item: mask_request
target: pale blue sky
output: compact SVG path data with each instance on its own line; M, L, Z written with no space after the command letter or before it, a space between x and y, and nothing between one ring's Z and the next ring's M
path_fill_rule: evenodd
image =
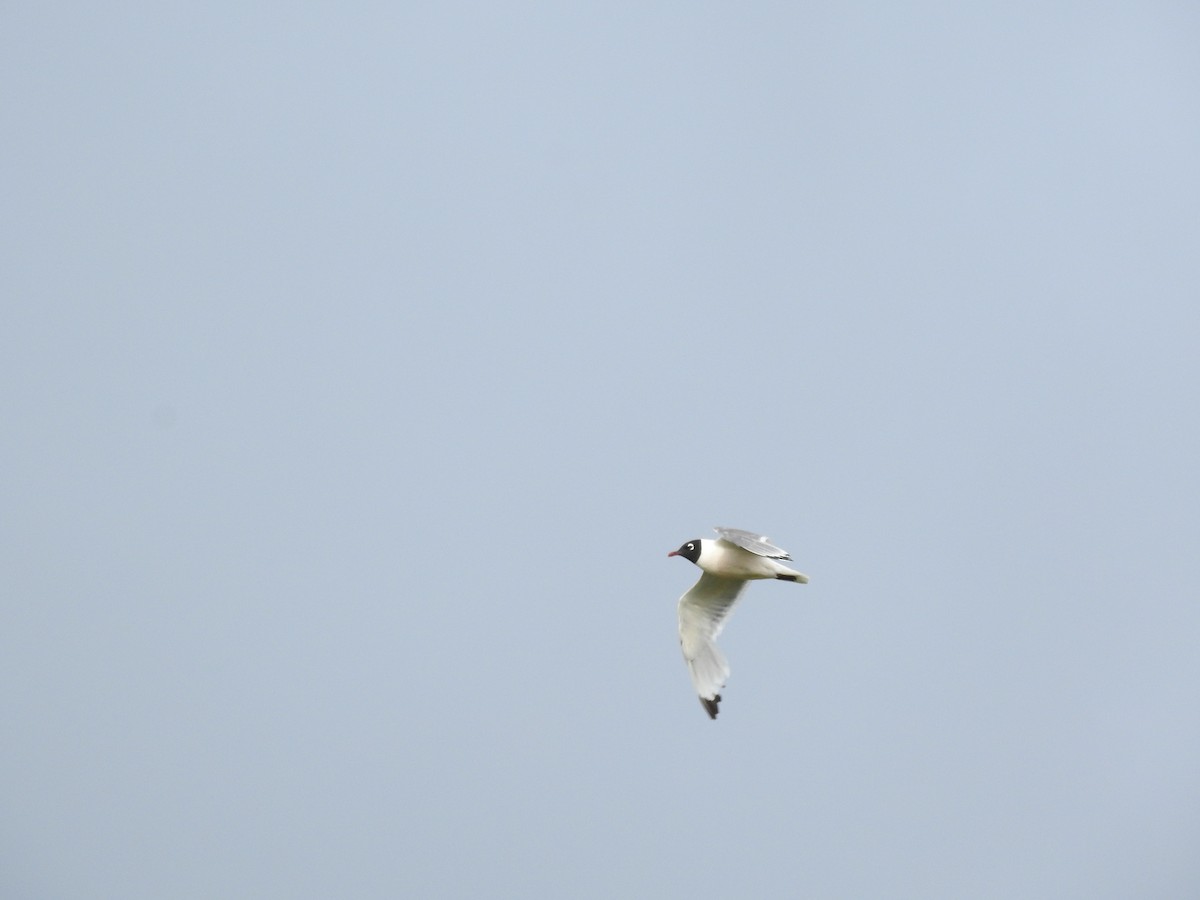
M1200 619L1195 572L1200 492L1200 15L1191 3L620 4L10 5L0 16L3 327L0 468L0 893L12 898L637 897L676 898L1194 898L1200 890ZM716 723L697 704L676 644L675 603L698 573L665 552L719 524L763 531L792 552L811 585L755 584L721 639L734 670Z

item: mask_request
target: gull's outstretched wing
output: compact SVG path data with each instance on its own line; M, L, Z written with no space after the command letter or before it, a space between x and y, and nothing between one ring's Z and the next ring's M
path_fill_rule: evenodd
M777 559L791 559L790 554L771 543L767 537L739 529L716 527L715 530L719 538L757 555Z
M730 673L728 662L714 643L746 583L740 579L722 577L704 573L699 580L679 601L678 613L681 648L695 688L705 709L711 718L716 718L721 697L720 693Z

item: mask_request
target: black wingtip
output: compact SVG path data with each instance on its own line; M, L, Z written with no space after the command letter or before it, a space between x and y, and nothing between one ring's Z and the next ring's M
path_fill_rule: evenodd
M717 694L711 700L700 696L699 700L711 719L716 720L718 713L718 705L721 700L721 695Z

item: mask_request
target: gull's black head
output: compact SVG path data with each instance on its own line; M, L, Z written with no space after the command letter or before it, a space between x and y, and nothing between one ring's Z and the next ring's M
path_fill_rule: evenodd
M699 538L685 543L678 549L669 553L668 556L680 556L696 564L701 551L701 542Z

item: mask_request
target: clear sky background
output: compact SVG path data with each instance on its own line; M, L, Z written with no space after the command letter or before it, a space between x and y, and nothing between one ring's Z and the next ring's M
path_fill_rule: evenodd
M1200 895L1200 520L1200 12L1194 3L639 3L7 4L0 16L3 331L0 335L0 892L7 898L644 897L667 898L1193 898ZM699 572L665 553L718 524L763 531L792 553L811 585L753 584L721 640L734 670L716 723L695 700L677 644L675 603Z

